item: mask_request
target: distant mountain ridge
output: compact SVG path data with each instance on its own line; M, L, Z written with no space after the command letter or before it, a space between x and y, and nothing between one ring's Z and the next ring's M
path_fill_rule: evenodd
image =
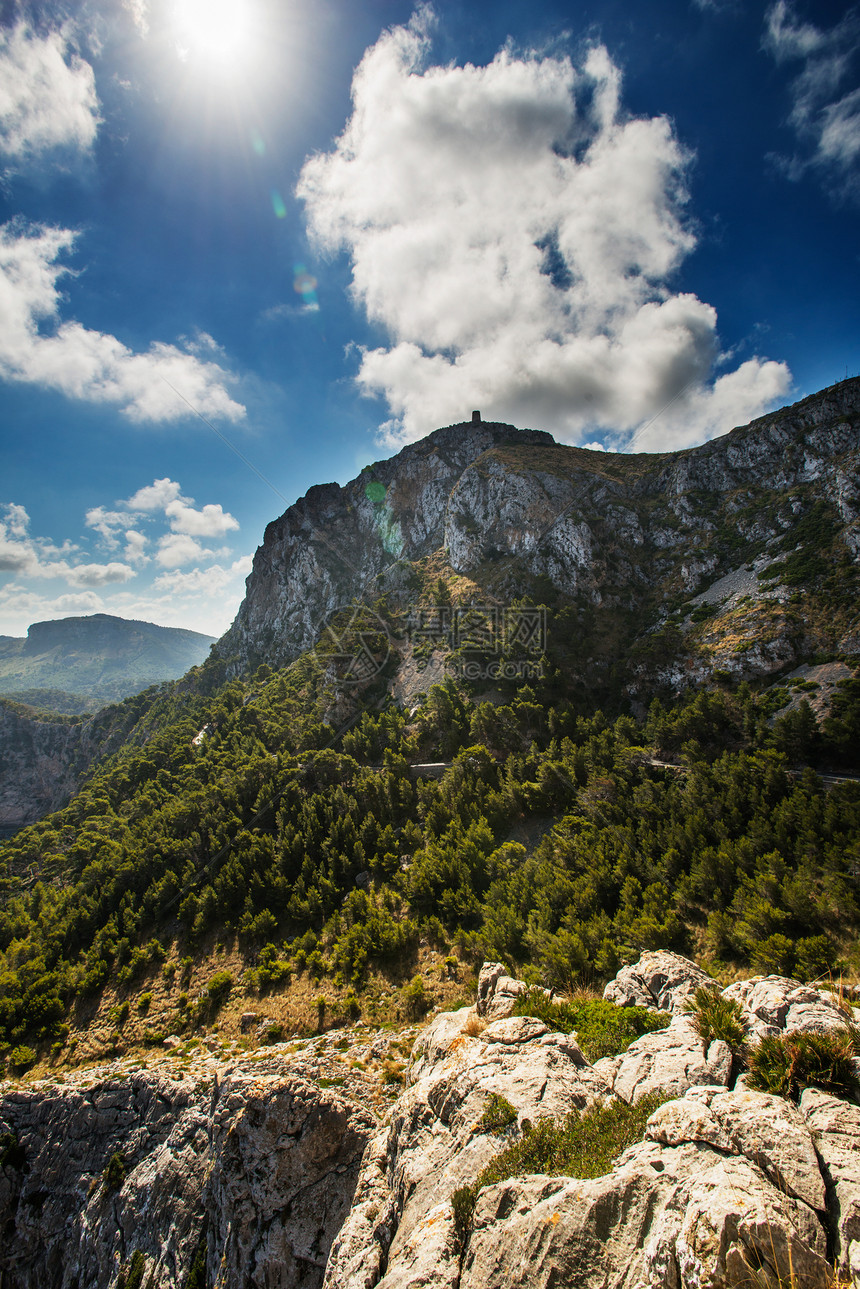
M132 695L154 684L178 678L206 658L214 638L188 629L165 627L106 614L42 621L30 625L26 638L0 636L0 695L38 707L80 713Z

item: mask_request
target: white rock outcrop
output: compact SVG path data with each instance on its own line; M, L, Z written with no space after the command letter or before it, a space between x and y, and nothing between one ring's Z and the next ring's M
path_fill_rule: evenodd
M714 981L694 963L679 955L665 950L643 952L636 964L623 967L604 990L604 997L618 1006L642 1006L662 1011L683 1012L699 987L714 987Z

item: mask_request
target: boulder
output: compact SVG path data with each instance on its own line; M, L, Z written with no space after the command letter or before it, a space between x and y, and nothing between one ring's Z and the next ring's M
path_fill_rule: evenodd
M782 1098L747 1090L727 1091L711 1087L693 1087L682 1098L661 1105L649 1119L645 1137L673 1147L695 1140L726 1152L743 1156L758 1166L779 1189L803 1201L814 1209L821 1210L825 1208L825 1190L812 1135L803 1116L797 1108Z
M653 1287L669 1285L690 1289L790 1285L794 1289L830 1289L833 1273L827 1259L827 1237L815 1213L805 1204L779 1190L747 1158L736 1156L716 1158L690 1178L664 1211L654 1227L645 1251L647 1283Z
M524 982L512 978L502 964L484 962L478 980L476 1006L478 1016L491 1020L504 1018L512 1015L518 996L528 990Z
M620 1006L641 1006L663 1011L683 1012L698 987L714 987L714 981L693 962L677 954L667 951L659 950L643 953L635 965L623 967L604 990L604 998Z
M658 1092L675 1097L682 1096L688 1088L698 1085L717 1085L724 1088L729 1084L732 1068L732 1051L723 1040L714 1040L705 1050L701 1039L687 1018L679 1015L674 1017L668 1028L643 1035L634 1041L625 1052L613 1058L603 1058L595 1068L595 1072L608 1081L614 1093L629 1103L637 1103L646 1096Z
M764 977L759 976L736 982L723 991L723 996L741 1003L749 1031L758 1039L782 1032L802 1031L809 1032L826 1032L843 1029L853 1022L853 1016L840 1008L831 994L789 978L772 975Z
M814 1139L827 1189L827 1210L834 1233L834 1250L839 1270L844 1274L852 1274L855 1284L860 1282L860 1108L814 1088L807 1088L801 1096L800 1108Z
M408 1084L412 1084L427 1073L437 1064L446 1058L453 1045L463 1041L468 1035L475 1036L485 1028L485 1022L479 1020L475 1007L465 1007L453 1012L441 1012L420 1034L412 1049L407 1075Z

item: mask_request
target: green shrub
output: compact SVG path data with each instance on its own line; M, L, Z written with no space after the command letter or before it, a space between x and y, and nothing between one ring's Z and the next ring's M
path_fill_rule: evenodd
M660 1093L642 1099L635 1107L620 1101L593 1105L580 1114L574 1112L559 1120L544 1118L524 1132L521 1138L502 1151L482 1171L472 1186L459 1188L451 1197L455 1224L462 1236L468 1232L476 1200L482 1189L516 1176L533 1173L551 1176L561 1175L582 1178L591 1178L604 1175L623 1151L641 1138L648 1118L665 1099Z
M344 1004L347 1015L351 1020L356 1020L360 1017L361 1011L361 1006L358 998L354 991L350 991L344 1000Z
M430 1005L430 1001L426 993L422 977L416 974L412 981L401 992L406 1016L410 1019L418 1019L425 1015Z
M235 983L232 974L226 970L222 970L213 975L206 986L205 993L214 1007L219 1007L226 1001Z
M22 1044L15 1047L10 1054L9 1061L13 1070L20 1073L24 1072L35 1064L37 1060L37 1053L30 1047Z
M19 1142L17 1136L14 1132L8 1132L0 1135L0 1168L11 1168L19 1171L23 1170L26 1160L25 1148Z
M127 1268L123 1267L118 1276L116 1289L140 1289L146 1267L145 1256L141 1250L136 1249Z
M748 1057L749 1070L748 1083L751 1088L797 1101L805 1087L814 1086L838 1096L850 1096L858 1091L858 1080L853 1067L853 1058L860 1053L860 1031L851 1028L840 1031L821 1034L797 1032L763 1038L758 1046L751 1050Z
M120 1029L123 1026L129 1015L130 1005L128 1000L124 1000L123 1002L110 1011L109 1016Z
M772 974L787 975L794 971L795 949L793 941L781 933L774 933L762 941L752 950L751 957L752 966L757 973L764 975Z
M696 991L693 999L686 1008L695 1029L706 1048L717 1038L726 1042L734 1054L739 1054L745 1046L746 1033L743 1021L743 1009L737 1000L724 998L718 991L707 986L701 986Z
M120 1191L127 1174L124 1158L120 1152L116 1152L110 1158L105 1168L103 1178L106 1189L110 1192Z
M477 1195L476 1187L466 1185L455 1190L451 1196L451 1202L455 1227L462 1239L469 1233Z
M152 992L146 992L141 994L138 1000L138 1010L141 1015L146 1014L152 1002Z
M206 1243L205 1230L202 1234L191 1265L185 1289L207 1289L206 1272Z
M625 1051L632 1041L646 1033L667 1028L671 1017L666 1013L653 1012L644 1007L618 1007L605 999L590 999L568 1002L554 1002L540 989L529 989L516 1000L514 1015L535 1017L543 1021L549 1028L566 1033L576 1032L578 1043L589 1062Z
M498 1133L503 1131L517 1120L517 1112L514 1106L501 1094L491 1093L486 1101L478 1127L481 1132Z

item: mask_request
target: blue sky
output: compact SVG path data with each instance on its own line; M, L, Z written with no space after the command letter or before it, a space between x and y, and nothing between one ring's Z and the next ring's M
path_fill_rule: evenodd
M598 0L594 3L435 0L433 6L375 0L96 0L78 5L7 3L0 11L0 634L22 635L31 621L101 611L219 634L231 623L264 525L315 483L352 478L362 466L480 407L485 417L551 431L561 441L623 451L685 448L859 370L860 10L841 3L735 0Z

